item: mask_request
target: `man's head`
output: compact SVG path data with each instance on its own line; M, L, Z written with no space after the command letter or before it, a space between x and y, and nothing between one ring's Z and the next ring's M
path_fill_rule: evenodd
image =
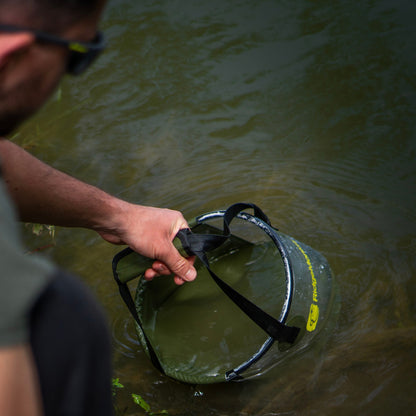
M4 29L0 31L0 136L8 134L21 122L36 111L46 100L54 90L68 66L68 62L73 54L67 44L52 41L43 35L51 35L53 39L69 40L84 43L89 43L97 40L97 25L105 0L62 0L58 2L54 0L0 0L0 23ZM72 41L69 46L74 46Z

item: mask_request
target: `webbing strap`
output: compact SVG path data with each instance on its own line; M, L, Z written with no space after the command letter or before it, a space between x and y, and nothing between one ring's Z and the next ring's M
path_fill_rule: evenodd
M139 326L140 327L147 346L150 358L154 366L164 375L164 371L156 354L149 340L146 335L136 310L135 305L133 300L129 289L126 283L121 283L118 279L117 281L119 284L119 291L121 296L132 315Z
M148 350L150 358L154 366L163 374L165 373L161 364L144 330L136 309L135 304L132 297L128 286L126 282L122 282L119 278L117 271L117 262L134 251L128 247L116 255L113 260L112 266L113 272L114 277L118 285L120 294L124 302L140 328L146 343Z
M215 282L230 299L253 321L271 337L275 340L292 344L295 340L300 330L298 327L291 327L284 324L268 314L256 305L235 290L215 274L211 269L205 252L220 246L226 240L231 236L230 223L241 211L247 208L252 208L256 217L270 225L270 221L260 208L253 204L243 203L237 203L228 208L224 214L223 231L223 235L203 234L194 234L190 229L183 229L178 232L177 236L181 241L183 247L189 255L196 255L204 265Z

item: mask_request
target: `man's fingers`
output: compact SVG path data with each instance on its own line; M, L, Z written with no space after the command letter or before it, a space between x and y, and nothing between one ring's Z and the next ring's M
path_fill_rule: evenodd
M179 286L179 285L183 285L185 282L185 281L177 276L174 276L174 280L175 284Z
M196 278L197 272L193 266L194 258L186 259L184 258L178 253L176 258L172 261L170 266L168 266L172 273L178 278L184 281L192 281Z
M159 275L155 270L151 269L147 269L143 275L143 278L148 281L153 280L153 278Z
M152 265L152 269L158 274L163 275L168 275L173 273L167 268L165 264L159 261L155 261Z
M152 267L155 272L163 275L174 274L174 279L175 283L179 285L184 283L192 281L196 278L197 274L196 270L193 266L195 260L194 256L187 258L182 257L176 249L175 249L173 253L170 258L174 259L163 263L159 261L154 262Z
M170 269L162 262L157 260L152 264L152 268L146 270L144 274L145 280L151 280L156 277L162 275L169 275L174 274L174 280L176 284L181 285L186 282L193 281L196 277L197 272L193 266L196 257L193 256L186 259L182 257L178 254L178 259L172 269Z

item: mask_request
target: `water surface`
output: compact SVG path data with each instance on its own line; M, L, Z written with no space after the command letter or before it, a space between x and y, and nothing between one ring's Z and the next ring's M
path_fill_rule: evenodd
M129 414L140 414L127 393L140 393L155 411L165 409L172 415L303 415L307 414L368 415L412 414L416 411L415 386L416 350L415 305L416 199L416 62L414 55L416 45L415 4L410 1L319 1L311 2L227 0L206 2L117 0L110 3L102 25L109 39L108 51L83 78L65 79L58 95L38 115L23 127L15 139L48 163L130 201L181 210L187 218L243 200L259 204L278 228L326 255L340 287L341 309L338 322L323 349L313 349L253 382L208 386L189 386L166 379L153 368L135 337L133 322L121 300L111 274L110 262L117 250L89 231L57 229L55 247L46 252L64 267L77 273L90 285L106 309L113 333L115 374L126 387L119 400ZM27 238L30 246L37 247L39 240Z

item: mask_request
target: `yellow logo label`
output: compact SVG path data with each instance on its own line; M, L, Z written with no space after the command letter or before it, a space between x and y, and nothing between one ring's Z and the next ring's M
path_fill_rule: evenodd
M317 280L315 276L311 261L306 253L298 243L293 239L292 240L304 257L310 273L312 286L312 301L318 303L318 293ZM310 307L309 315L308 320L306 327L307 331L311 332L315 330L316 328L319 317L319 309L318 304L312 303Z
M315 330L318 321L319 315L319 309L318 305L314 304L311 304L309 315L306 327L307 331L311 332Z

